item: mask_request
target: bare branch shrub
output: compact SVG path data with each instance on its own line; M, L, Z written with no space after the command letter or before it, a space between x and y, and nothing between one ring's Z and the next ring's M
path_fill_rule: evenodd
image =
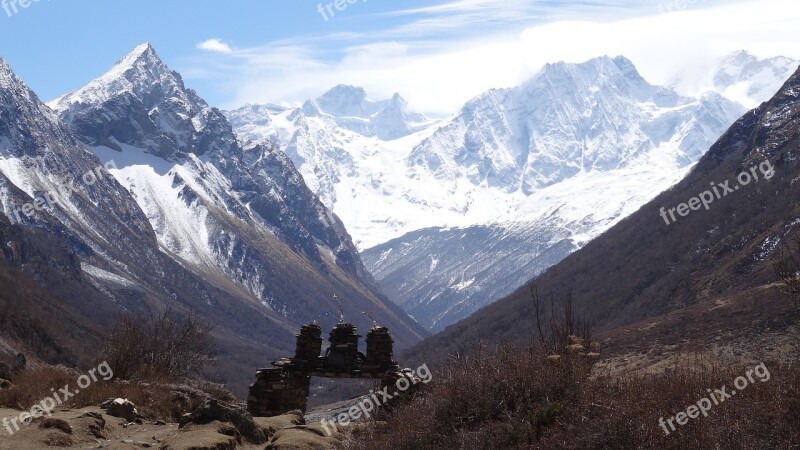
M119 317L117 322L100 353L100 359L108 362L117 378L128 379L153 377L182 378L206 364L212 361L213 338L212 333L213 327L193 316L189 316L182 320L177 320L168 309L155 319L143 320L131 314L124 314Z
M776 259L773 263L773 268L777 276L782 283L781 291L788 297L796 310L800 311L800 272L800 235L797 235L788 242L783 242L779 247L778 255Z
M550 295L549 308L549 318L544 318L544 308L537 287L533 284L529 284L529 287L539 342L543 350L549 355L562 355L570 353L584 353L591 352L593 347L592 332L591 322L584 318L576 318L573 298L570 291L563 303L563 313L559 313L559 309L556 304L554 296ZM545 332L544 322L548 324Z

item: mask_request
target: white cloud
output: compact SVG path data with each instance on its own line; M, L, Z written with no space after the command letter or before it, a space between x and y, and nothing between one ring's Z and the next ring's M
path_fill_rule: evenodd
M654 84L666 84L678 71L699 67L734 50L747 49L762 57L782 55L800 59L800 11L794 0L747 0L726 3L700 2L684 10L660 15L657 3L637 10L620 0L610 8L620 12L617 19L576 20L559 11L555 20L536 21L532 16L524 27L515 18L505 33L493 26L491 34L472 23L472 33L465 34L463 29L452 34L431 32L454 28L454 23L465 22L460 18L430 16L437 11L426 10L423 19L401 24L380 33L353 33L288 40L254 48L184 61L186 75L203 72L205 77L224 80L229 102L221 106L232 107L248 102L270 102L297 103L321 93L336 84L343 83L363 86L372 98L387 97L398 91L416 108L434 116L443 116L454 112L468 100L488 89L519 84L539 70L545 63L558 61L579 62L601 55L624 55L635 63L644 77ZM467 2L475 8L498 3L491 0ZM494 24L513 11L507 10L491 18ZM525 3L526 12L532 3L516 0L510 5Z
M213 52L228 54L233 52L232 48L226 43L220 40L221 39L210 39L203 42L197 44L197 48L208 51Z

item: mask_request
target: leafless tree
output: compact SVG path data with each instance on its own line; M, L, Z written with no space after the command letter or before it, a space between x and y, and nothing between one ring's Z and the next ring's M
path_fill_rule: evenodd
M153 375L177 378L183 377L212 360L213 341L212 334L213 327L193 316L177 320L169 309L153 319L142 319L131 314L124 314L119 317L101 351L100 358L108 362L117 378L127 379Z
M773 268L777 276L782 283L781 290L790 300L795 309L800 311L800 272L800 234L785 242L781 243L778 248L778 255L773 264Z
M537 288L532 282L529 287L540 345L548 354L564 354L573 337L579 338L584 348L589 349L592 337L591 324L587 319L579 319L575 316L573 296L570 291L563 303L563 314L559 314L559 310L556 305L554 295L551 294L549 304L549 318L545 320L542 302ZM546 321L548 330L544 331Z

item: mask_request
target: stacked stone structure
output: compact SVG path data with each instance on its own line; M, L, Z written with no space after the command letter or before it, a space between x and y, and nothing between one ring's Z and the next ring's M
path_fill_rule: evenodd
M248 410L253 416L262 417L281 415L293 410L306 410L312 376L332 378L368 378L381 380L385 383L403 376L393 358L393 340L387 328L375 326L367 334L367 357L358 351L359 336L355 325L347 323L338 323L329 334L330 345L324 357L320 356L322 346L321 329L317 324L304 325L297 336L297 343L294 357L290 359L286 358L273 362L273 367L258 370L255 382L251 385L248 400Z
M267 417L278 415L297 409L306 410L310 386L310 377L300 372L290 372L281 367L277 367L258 370L255 383L251 385L247 403L249 412L254 416Z
M383 327L373 326L367 334L366 341L367 350L366 359L362 367L365 370L378 371L395 371L400 369L393 357L393 340L387 327Z
M322 346L321 327L315 323L302 326L300 332L297 336L297 340L295 356L293 360L294 364L312 369L321 367L323 361L320 356Z
M324 367L329 371L353 371L359 369L364 357L358 350L358 341L361 336L357 334L357 329L354 325L346 323L339 323L330 333L329 339L330 345L326 357Z

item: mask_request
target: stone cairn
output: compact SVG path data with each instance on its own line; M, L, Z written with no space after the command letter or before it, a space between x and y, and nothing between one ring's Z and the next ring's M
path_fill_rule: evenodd
M383 327L373 326L367 334L366 340L367 352L366 359L362 366L362 370L369 371L381 371L383 372L399 370L399 366L393 358L393 340L387 327Z
M260 369L256 375L256 382L250 387L247 405L248 412L257 417L268 417L280 415L298 409L305 411L310 388L310 377L302 372L289 371L282 367Z
M323 361L320 356L322 347L322 340L321 335L322 331L320 326L315 323L302 326L300 332L297 336L297 340L295 356L292 361L294 365L314 369L321 367Z
M358 347L358 341L360 337L357 333L357 329L354 324L344 323L339 323L330 333L329 339L330 345L326 355L325 368L330 371L353 371L360 368L360 363L364 360L363 355L359 354Z

